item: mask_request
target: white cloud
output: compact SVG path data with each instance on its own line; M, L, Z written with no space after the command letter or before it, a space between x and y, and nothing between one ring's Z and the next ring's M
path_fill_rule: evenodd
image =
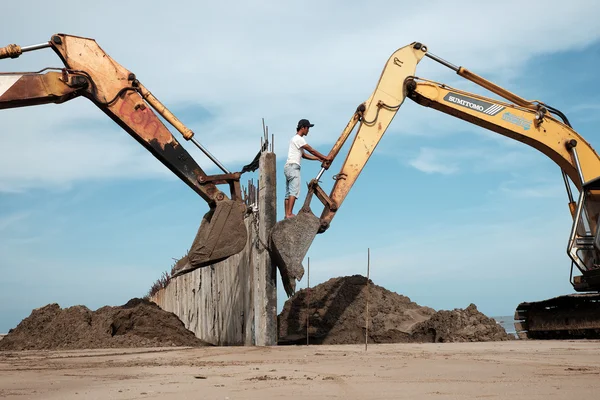
M585 102L587 103L582 103L575 106L571 108L571 112L580 112L585 113L590 112L594 112L600 111L600 103L591 103Z
M454 149L421 147L417 155L408 161L409 165L425 173L455 174L467 170L471 172L481 173L506 170L519 169L525 166L532 164L535 159L533 155L523 150L481 146L468 148L463 147Z
M172 175L153 157L134 141L126 132L115 126L107 128L107 124L100 124L100 128L95 128L93 120L79 130L66 129L56 125L54 120L45 122L50 126L40 126L37 120L28 118L27 109L19 109L8 115L8 123L19 128L19 132L11 132L2 139L3 145L12 150L0 158L0 191L17 192L33 188L68 188L74 183L99 179L148 178L161 178L171 179ZM58 113L57 118L69 122L69 111L76 114L78 107L65 104L65 108Z
M493 195L500 195L509 196L513 198L544 198L555 197L566 198L565 187L559 180L552 182L532 182L516 180L512 180L510 181L502 182L498 188L490 193Z
M571 110L567 110L567 115L575 115L579 123L595 123L600 120L600 103L596 102L588 101L583 101L582 103L576 104L569 109Z
M15 224L28 218L30 214L26 212L17 212L12 214L4 215L0 215L0 232L7 230L14 226Z
M42 1L25 1L0 28L0 35L6 42L30 45L44 41L57 31L95 38L102 48L118 62L132 71L167 107L186 102L199 103L217 115L207 124L190 124L200 141L224 163L235 166L248 162L257 150L261 133L260 118L265 116L276 138L276 152L283 158L287 141L298 118L307 117L318 123L310 140L320 147L332 145L356 106L369 96L389 55L395 50L414 41L423 41L434 54L507 85L525 61L542 54L582 48L599 38L600 5L592 1L573 1L548 7L542 2L504 1L503 10L520 10L516 14L500 12L495 3L465 2L459 9L452 2L438 1L408 6L402 2L374 1L367 6L338 1L328 2L311 1L296 4L268 1L235 4L208 2L149 3L135 9L135 19L144 24L123 23L132 17L113 11L122 6L121 2L111 1L74 8L67 2L59 2L50 9ZM118 135L95 131L95 135L76 135L48 129L77 115L82 118L103 116L94 106L69 106L65 104L3 111L3 145L13 150L2 155L0 191L26 190L33 187L64 187L84 179L106 179L163 177L165 169L132 140L118 140ZM37 70L47 66L60 66L60 62L50 50L24 54L18 60L0 60L0 71ZM390 131L414 132L435 126L433 113L423 112L400 120ZM456 75L429 60L419 66L418 76L455 81ZM186 143L186 147L210 171L206 158ZM436 171L442 167L424 160L420 168ZM106 22L90 26L90 18ZM311 9L309 18L304 18L307 9Z
M410 165L419 170L426 173L432 173L451 174L456 173L459 169L456 160L445 159L445 160L439 159L442 151L426 148L421 148L417 157L410 161L409 162Z

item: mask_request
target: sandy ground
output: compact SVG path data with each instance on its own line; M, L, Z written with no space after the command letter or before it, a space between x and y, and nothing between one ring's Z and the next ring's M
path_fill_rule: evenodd
M600 387L600 341L510 341L509 342L369 345L366 352L364 345L317 346L174 348L44 352L0 352L0 398L15 399L272 399L278 398L403 399L475 399L484 398L507 399L554 399L597 398Z

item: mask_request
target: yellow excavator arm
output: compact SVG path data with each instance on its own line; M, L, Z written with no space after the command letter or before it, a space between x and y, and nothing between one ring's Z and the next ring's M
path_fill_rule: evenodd
M246 245L247 232L244 222L246 207L243 203L239 181L241 173L229 171L194 138L194 133L178 119L130 72L105 53L93 39L57 33L48 42L32 46L22 47L13 44L0 49L0 58L15 58L26 52L50 47L64 63L65 68L46 68L37 72L0 73L0 109L4 109L52 103L60 104L81 96L91 101L201 197L209 205L209 210L204 216L188 255L189 261L182 270L175 271L174 275L184 274L197 268L213 264L240 252ZM224 173L219 175L207 175L175 138L159 118L157 114L161 116L187 139L192 142L210 158ZM217 184L228 184L230 191L231 199L217 188ZM58 71L44 72L53 69Z
M295 291L295 281L302 278L304 271L301 263L316 235L325 232L405 99L408 98L423 106L432 108L524 143L538 150L550 158L561 168L569 200L569 208L574 220L567 251L573 261L583 274L572 282L577 291L600 290L600 237L596 228L600 212L600 159L594 150L570 125L566 117L558 110L541 102L526 100L461 67L457 67L430 53L425 45L415 42L398 50L389 58L375 90L369 99L358 108L328 155L335 157L354 128L360 126L339 173L334 176L335 182L329 197L317 183L328 166L324 164L317 177L310 182L307 197L296 217L278 222L271 232L272 253L281 273L286 292L290 295ZM454 70L459 75L500 96L507 101L501 101L451 88L443 84L419 78L415 74L417 65L426 56ZM325 207L318 219L309 208L313 193ZM572 197L569 178L580 192L578 202Z
M421 105L432 108L526 144L538 150L550 158L564 171L579 190L586 181L599 177L600 172L600 159L589 143L569 126L555 117L544 104L540 103L534 108L521 106L488 98L452 88L446 85L414 77L407 80L406 85L408 98ZM579 168L572 151L575 146L577 150Z

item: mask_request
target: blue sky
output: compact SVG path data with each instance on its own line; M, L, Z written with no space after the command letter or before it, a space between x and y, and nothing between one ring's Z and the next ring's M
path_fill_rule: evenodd
M295 4L271 1L235 5L211 2L147 2L129 12L115 12L123 3L113 1L75 6L67 2L22 1L0 28L3 44L31 45L46 41L56 32L92 37L118 62L135 73L140 81L196 133L196 138L233 171L251 161L260 144L263 117L274 135L278 164L278 197L283 199L283 168L287 144L300 117L316 123L306 140L322 152L327 152L358 105L369 97L390 54L413 41L424 42L432 53L473 71L526 98L542 100L566 113L575 129L597 149L600 145L596 130L599 109L597 67L600 61L600 5L591 0L562 3L504 1L501 13L494 3L464 1L462 11L453 2L433 1L405 5L400 2L307 1ZM560 168L530 147L406 100L330 227L310 248L311 286L340 275L366 274L367 248L371 250L371 277L375 283L436 309L463 308L474 302L486 315L511 315L519 302L543 299L571 292L566 246L571 223ZM188 249L207 205L85 98L62 104L2 110L0 186L0 333L14 327L35 308L57 301L63 308L80 303L94 309L106 305L117 305L147 293L148 287ZM0 62L0 71L27 71L62 65L51 50L43 50ZM482 94L487 94L427 58L420 63L416 75ZM219 173L189 142L183 144L208 173ZM344 158L342 153L322 180L328 192ZM306 182L318 173L318 163L304 162L302 179ZM279 285L279 305L286 299ZM248 173L243 182L257 176ZM277 213L283 217L282 201Z

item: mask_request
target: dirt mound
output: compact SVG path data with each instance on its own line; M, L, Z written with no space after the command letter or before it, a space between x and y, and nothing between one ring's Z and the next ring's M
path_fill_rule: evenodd
M93 312L84 306L74 306L62 310L58 304L52 304L36 309L15 328L10 331L0 343L0 350L79 349L134 347L202 346L207 344L196 337L193 332L186 329L184 325L174 314L161 309L154 303L143 299L133 298L123 306L115 307L105 306Z
M466 309L455 309L451 311L442 310L437 312L428 320L415 325L412 330L412 335L415 340L427 342L464 342L497 341L513 339L515 338L508 335L503 327L493 319L486 316L480 312L474 304L470 304Z
M465 310L458 309L451 311L436 311L431 308L418 305L405 296L395 293L375 284L369 279L368 293L369 301L369 343L478 341L507 340L511 339L502 326L478 311L475 305L471 305ZM345 277L335 278L309 289L300 290L286 302L278 318L279 344L306 343L307 295L309 303L309 328L310 344L348 344L365 343L365 317L367 294L367 278L359 275Z

